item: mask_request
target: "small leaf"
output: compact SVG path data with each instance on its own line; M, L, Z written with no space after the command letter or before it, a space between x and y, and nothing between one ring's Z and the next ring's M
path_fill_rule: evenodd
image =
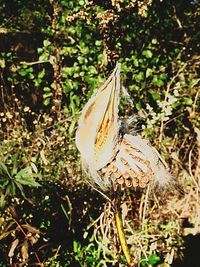
M32 170L30 166L27 167L22 169L17 173L15 177L17 178L22 177L24 177L30 174L32 174Z
M160 93L152 90L149 91L151 95L154 100L159 100L160 98Z
M45 76L45 69L41 69L43 70L38 73L38 78L41 79Z
M40 177L40 175L38 174L34 174L33 175L31 166L29 166L21 170L17 173L15 177L15 180L17 183L18 188L19 186L18 182L19 183L22 185L26 185L36 187L41 185L37 182L36 182L34 178L36 177Z
M147 67L146 74L146 78L147 78L152 75L152 69L148 68Z
M101 40L96 40L95 43L96 46L101 46L102 42Z
M6 174L10 179L11 177L11 176L6 165L2 163L0 163L0 174Z
M137 102L136 105L137 110L139 110L143 107L142 106L141 102Z
M45 92L51 92L51 89L48 87L44 87L43 90Z
M4 207L6 203L5 196L1 191L0 194L0 207L3 208ZM1 234L0 236L0 241L1 239Z
M28 73L29 72L25 69L23 69L19 71L19 74L23 77L27 75Z
M44 40L43 43L44 46L46 47L50 45L52 43L48 40Z
M16 181L22 185L26 185L32 187L37 187L42 186L37 182L36 182L33 176L29 175L30 176L25 176L16 178ZM36 176L35 174L34 176Z
M43 96L44 100L46 98L48 98L52 96L52 93L50 91L49 93L45 93Z
M12 176L16 175L18 168L17 158L17 154L16 153L13 157L13 167L11 173Z
M43 103L46 107L47 106L50 104L51 100L50 98L45 98L47 99L44 99Z
M161 259L160 258L157 254L153 254L151 255L150 255L148 260L149 264L153 266L158 263Z
M141 53L147 58L152 58L153 54L151 50L145 50Z

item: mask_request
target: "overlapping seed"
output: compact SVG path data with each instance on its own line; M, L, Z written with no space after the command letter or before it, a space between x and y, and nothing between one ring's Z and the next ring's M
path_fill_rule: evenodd
M101 170L102 174L112 179L115 185L116 184L115 188L117 188L117 185L127 187L139 187L144 188L148 185L152 178L152 171L150 166L150 162L146 159L143 153L138 149L132 146L127 140L123 139L119 150L117 154L113 160L105 167Z

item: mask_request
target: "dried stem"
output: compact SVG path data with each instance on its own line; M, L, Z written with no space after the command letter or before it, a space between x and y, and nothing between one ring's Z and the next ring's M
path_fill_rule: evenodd
M118 208L115 212L115 218L117 230L119 240L124 254L127 262L128 266L133 266L131 262L131 258L128 246L126 240L125 234L124 232L122 220L121 215L119 210Z
M113 195L112 197L113 201L114 215L116 224L117 232L119 240L121 247L126 259L127 263L127 264L129 267L133 267L132 262L132 261L129 249L127 243L124 231L122 219L120 205L120 196L117 192L113 190Z
M23 227L17 218L17 214L16 214L14 209L12 207L9 211L8 209L8 214L10 215L17 225L27 241L29 242L30 240L23 228ZM39 266L43 267L44 265L41 261L36 251L34 254L36 258L39 265ZM31 243L31 242L29 243L33 246Z

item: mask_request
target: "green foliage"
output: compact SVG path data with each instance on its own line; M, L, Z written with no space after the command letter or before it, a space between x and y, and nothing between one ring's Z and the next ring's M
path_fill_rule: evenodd
M141 267L150 267L150 266L152 267L157 265L161 260L161 258L156 254L151 254L148 258L147 260L145 257L142 257L141 261L140 265L141 263Z
M1 162L0 163L0 185L1 199L0 206L2 207L4 206L6 202L6 198L10 196L15 196L17 192L15 191L19 190L22 196L25 197L24 190L24 186L35 187L37 187L41 185L39 183L35 181L35 178L37 178L41 176L37 173L37 169L36 167L32 162L32 165L19 169L18 161L17 159L17 155L12 156L10 160L13 164L13 166L9 168L8 166ZM35 171L36 173L33 172Z
M183 171L191 174L192 180L187 182L187 188L193 185L198 159L198 129L200 125L199 108L199 80L197 71L199 63L199 37L197 20L199 12L198 1L95 1L79 0L46 1L15 0L3 2L0 6L1 19L0 28L1 41L0 48L0 78L1 86L0 109L0 203L2 207L7 207L6 212L1 214L0 223L1 232L0 237L4 244L0 246L2 266L8 265L8 252L13 246L15 240L19 239L19 244L14 251L14 256L9 258L9 265L18 264L26 256L20 250L26 250L28 244L30 257L25 264L39 264L33 256L38 248L43 262L50 266L106 266L112 266L120 258L121 264L125 264L123 256L116 258L108 253L103 253L97 241L102 242L102 233L105 222L95 226L84 242L76 234L80 229L84 232L92 217L96 218L99 214L99 209L95 214L96 196L90 204L88 199L92 197L85 188L80 173L77 152L74 145L74 135L80 110L90 97L95 89L99 87L113 68L116 62L120 62L122 67L122 82L129 94L133 104L122 98L120 114L125 117L138 112L145 120L142 134L150 139L156 145L177 175ZM174 217L166 215L156 221L157 229L151 221L134 244L135 231L141 223L134 211L129 222L133 231L130 237L133 242L132 249L134 255L146 255L136 259L143 266L155 266L162 263L166 258L166 249L170 255L172 247L176 252L182 247ZM160 242L157 249L150 250L150 239L159 232ZM58 230L64 229L55 240L51 235ZM65 188L64 193L58 191L57 184ZM77 200L80 194L86 194L86 199ZM138 203L129 206L130 210L134 207L143 207ZM138 239L144 247L134 250L138 245ZM157 201L152 200L152 205L149 209L155 208ZM52 191L59 199L50 198ZM9 210L16 206L16 215ZM169 223L160 223L161 219L166 220L166 216ZM159 207L155 212L160 214L163 209ZM61 240L64 232L70 235ZM112 232L111 227L104 232ZM32 243L34 239L36 243L36 249ZM70 246L68 240L74 240ZM34 238L31 242L30 235ZM71 198L73 203L69 205Z
M78 242L75 239L73 242L73 250L74 256L76 261L79 262L80 266L86 267L87 266L101 266L103 261L102 259L101 261L101 256L100 249L98 249L94 243L90 243L90 244L84 247Z

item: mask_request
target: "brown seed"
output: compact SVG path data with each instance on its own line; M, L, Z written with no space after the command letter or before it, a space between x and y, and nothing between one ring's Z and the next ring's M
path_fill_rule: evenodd
M125 165L129 164L128 163L125 159L121 157L120 159L123 164Z
M112 169L112 163L110 164L106 167L105 168L109 171L113 170Z
M144 174L143 170L137 165L136 165L140 173L139 176L143 176Z
M133 178L132 181L132 185L133 187L137 187L138 185L138 180L135 178Z
M144 188L148 185L142 181L139 181L139 187Z
M118 184L122 185L123 183L124 185L124 179L125 178L121 177L116 180Z
M130 150L126 148L125 151L128 155L131 155L132 154Z
M129 149L132 150L139 152L142 152L140 150L134 147L130 144L129 145ZM133 151L133 153L134 153L134 152Z
M132 154L131 156L133 156L131 157L141 163L145 164L145 160L142 159L137 156L136 156Z
M120 171L118 169L116 173L115 172L115 177L118 179L121 175Z
M117 172L118 169L115 164L112 164L111 166L111 170L113 173Z
M151 179L152 178L148 175L146 175L142 177L142 181L147 184L148 182L149 184L149 182Z
M127 179L130 177L129 173L126 171L123 175L124 178Z
M126 140L124 138L121 143L123 145L127 145L128 144Z
M128 164L126 164L126 167L127 171L131 170L131 166Z
M117 190L119 186L119 184L115 183L114 182L113 187L114 191L118 191Z
M137 176L137 174L131 169L130 168L129 173L131 177L132 178L136 178Z
M129 177L129 179L125 179L125 184L127 187L131 187L132 185L132 181Z

